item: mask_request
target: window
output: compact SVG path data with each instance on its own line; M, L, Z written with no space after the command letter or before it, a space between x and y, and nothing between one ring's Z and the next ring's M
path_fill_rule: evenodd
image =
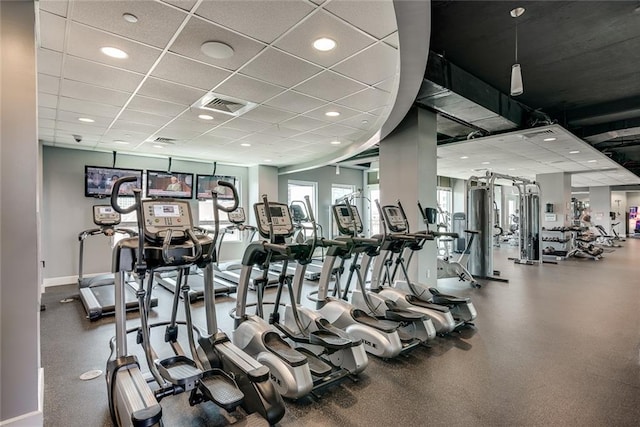
M331 200L332 204L335 204L337 199L341 198L347 195L354 193L356 189L355 185L337 184L332 184L331 195ZM331 213L330 218L331 227L332 233L332 238L340 235L334 220L333 213ZM351 199L349 203L354 203Z
M369 222L370 226L369 235L381 234L382 230L382 225L380 221L380 215L376 205L375 201L380 199L380 194L379 185L375 185L373 186L369 186L369 198L371 201L371 205Z
M214 220L213 203L211 199L206 200L198 200L198 224L207 228L214 226ZM218 211L219 219L219 227L221 232L227 226L231 225L231 223L228 219L228 214L223 211ZM224 242L233 241L237 242L242 240L243 236L236 229L232 233L224 235ZM224 206L229 206L233 205L233 200L219 200L219 203ZM236 188L239 195L241 194L239 178L235 177ZM240 202L239 206L242 206Z
M305 196L309 196L311 207L313 211L314 216L317 220L317 182L312 182L300 181L288 180L288 203L290 206L293 201L302 201L304 204Z
M444 224L449 231L451 228L451 212L453 208L452 205L452 192L451 188L439 187L437 189L437 204L440 209L440 213L437 221L440 224Z

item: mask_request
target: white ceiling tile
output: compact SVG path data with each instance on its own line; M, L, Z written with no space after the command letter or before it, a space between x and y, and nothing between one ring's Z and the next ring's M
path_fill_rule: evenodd
M73 20L140 42L161 48L164 48L187 15L183 12L158 2L152 1L75 1L72 13ZM124 13L134 14L139 20L135 23L130 23L123 18Z
M208 135L217 136L232 139L238 139L243 138L249 135L254 132L248 132L235 129L221 126L213 130L208 133Z
M192 129L185 126L171 124L160 131L156 136L159 137L170 138L180 140L190 140L201 135L203 133Z
M399 45L399 39L397 31L384 38L384 42L397 49L398 49Z
M37 64L38 72L54 76L61 76L62 53L47 49L39 48L37 51Z
M170 51L207 63L230 70L235 70L241 66L264 48L264 44L257 42L245 37L203 20L197 17L192 17L171 47ZM234 55L227 59L214 59L203 54L200 47L203 43L208 41L219 41L227 44L234 49Z
M38 117L38 124L39 128L54 129L55 129L56 125L56 120L52 119L42 118Z
M211 89L232 74L225 70L188 59L168 52L153 71L152 76L158 77L163 79L188 85L207 90Z
M279 0L259 1L222 1L204 1L197 10L197 14L221 25L265 42L270 43L314 9L311 5L302 1L283 1Z
M372 128L378 118L378 117L373 115L364 113L365 114L358 114L354 116L348 118L339 122L340 124L363 130L366 130Z
M399 66L399 54L397 50L383 43L378 43L343 62L333 67L335 71L365 83L372 85L383 81L394 76L398 70Z
M232 119L233 116L221 113L213 113L209 111L201 109L195 108L190 108L181 115L178 120L183 121L190 121L195 122L199 124L206 125L210 128L220 125ZM204 114L213 117L212 119L206 120L200 118L199 116Z
M56 117L56 110L53 108L39 107L38 110L38 118L47 119L55 119Z
M335 102L364 112L384 106L388 106L393 102L395 97L385 92L372 88L370 88Z
M58 97L54 95L45 93L38 92L38 105L42 107L53 108L57 108L58 101Z
M150 77L144 83L137 94L187 106L192 104L206 94L206 91L196 89L162 80Z
M127 108L134 110L146 112L147 111L153 111L154 113L159 115L174 116L179 114L185 110L185 106L178 104L138 95L136 95L127 106Z
M397 76L392 77L381 82L375 85L376 88L382 90L386 92L395 93L396 87L397 83L398 85L397 78L399 76L395 75Z
M42 10L39 17L40 21L40 47L60 52L64 51L64 43L66 19L62 17Z
M268 107L259 106L243 115L243 118L267 123L271 123L276 124L295 116L295 114L281 110L276 109Z
M320 10L277 42L276 46L294 55L298 56L325 67L329 67L361 50L376 41L374 39L358 31L340 19L324 11ZM326 37L336 41L336 47L330 51L322 52L313 48L313 42L320 37Z
M324 7L331 12L364 31L380 39L388 35L397 30L397 25L394 8L392 0L361 0L357 1L343 0L333 0Z
M67 17L67 13L68 1L66 0L39 0L39 9L42 11L46 11L63 17Z
M346 137L359 131L353 128L347 127L336 124L334 125L330 125L322 128L316 129L313 132L320 135L340 137Z
M130 93L134 91L142 80L143 76L142 74L135 73L71 56L68 56L65 61L63 75L65 79L73 80L107 88L125 91Z
M106 129L111 122L112 121L112 117L99 116L94 114L82 113L60 110L58 110L57 115L57 120L60 122L66 122L81 125L97 126ZM92 123L83 123L78 120L80 117L93 119L95 121Z
M159 56L161 51L155 48L149 47L133 41L102 32L96 29L90 28L74 22L70 22L70 33L68 41L67 52L72 55L98 62L133 71L142 73L146 73ZM113 58L103 54L100 49L105 46L118 48L124 51L128 54L127 58L121 59Z
M266 128L259 133L270 135L286 138L290 137L299 133L301 131L291 129L280 125L276 125Z
M116 106L123 106L130 96L130 93L121 92L103 88L75 81L63 79L61 86L60 95L63 96L83 100L92 101L99 100L103 103Z
M203 145L208 145L212 146L214 145L219 146L223 146L228 145L234 141L231 139L222 137L210 134L206 134L198 137L190 141L188 145L193 146L200 144Z
M57 95L59 90L60 84L60 78L44 74L38 73L38 81L37 83L39 92Z
M209 121L201 120L194 120L187 118L183 118L179 118L170 123L167 127L172 129L197 132L196 136L207 132L218 125Z
M311 79L295 87L295 90L315 97L331 101L344 97L358 91L365 89L367 86L344 77L336 73L329 71L324 71Z
M119 129L125 131L150 135L154 134L160 127L160 126L142 123L136 123L118 119L112 126L111 129Z
M280 126L295 130L301 132L306 131L325 126L327 125L327 122L322 121L314 119L309 117L303 116L298 116L281 123Z
M167 123L171 118L154 114L133 110L127 108L120 114L119 119L126 122L130 122L146 124L155 126L156 128L162 126Z
M117 141L121 141L130 142L129 146L134 146L144 141L150 134L145 132L146 133L141 133L133 132L128 130L114 129L112 128L105 133L102 138L102 141L110 142ZM119 146L126 147L125 145L119 144Z
M307 133L297 135L294 139L302 142L309 143L324 143L329 142L333 139L331 138L323 135L319 135L314 133L309 132Z
M287 91L283 93L265 103L265 105L271 106L297 113L302 113L319 107L327 103L326 101L315 98L299 93L292 91Z
M196 4L197 0L161 0L165 3L167 3L188 11Z
M61 110L99 116L102 117L115 117L120 110L120 107L111 105L65 97L60 97L59 108ZM39 105L42 105L41 101Z
M236 74L219 86L215 88L215 92L221 94L248 101L260 103L282 92L284 89L280 87L251 78L237 74Z
M341 105L331 103L324 106L314 110L306 113L305 116L310 117L330 123L336 123L359 114L362 112L345 107ZM337 112L341 114L336 117L329 117L325 114L328 112Z
M286 87L291 87L321 71L321 68L301 60L291 55L284 53L272 48L268 48L264 52L241 70L242 74L248 75L268 82Z
M245 118L238 117L240 118L235 118L221 126L221 128L227 128L236 129L248 132L257 132L270 126L265 123L252 120L248 120Z
M89 124L76 121L77 122L70 122L58 121L56 128L58 134L61 132L68 132L81 135L84 138L89 135L96 135L101 136L106 130L106 126L91 126L94 124Z

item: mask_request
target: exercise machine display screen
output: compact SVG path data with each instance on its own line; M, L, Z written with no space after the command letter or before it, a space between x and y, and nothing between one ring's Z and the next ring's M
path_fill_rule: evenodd
M186 230L193 227L191 212L189 202L180 200L143 200L142 204L143 220L145 235L153 240L157 240L162 239L168 230L172 230L173 238L177 239L186 238Z
M245 222L246 221L246 217L245 212L243 207L238 207L237 209L229 213L228 212L228 217L229 221L235 224L241 224Z
M111 206L107 205L94 205L93 208L93 220L96 225L116 225L120 223L121 219L120 214L114 210Z
M394 206L384 206L382 209L386 221L390 231L393 232L406 232L407 230L405 219L402 213L398 207Z
M292 235L294 230L292 220L288 206L286 204L274 202L269 202L269 210L271 218L274 235L288 237ZM269 239L270 235L269 223L264 205L264 203L256 203L254 208L258 224L258 230L261 236Z
M341 234L346 234L350 235L354 233L354 222L355 224L355 233L362 233L363 229L362 221L358 210L355 206L351 206L352 215L349 215L349 208L345 205L334 205L332 208L336 224Z

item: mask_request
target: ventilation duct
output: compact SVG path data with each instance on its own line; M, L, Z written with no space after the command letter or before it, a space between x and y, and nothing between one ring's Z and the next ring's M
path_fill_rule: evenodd
M216 113L220 113L237 117L240 116L249 111L257 106L257 104L252 102L239 99L224 95L213 93L215 92L209 92L199 100L191 106L193 108L210 111Z

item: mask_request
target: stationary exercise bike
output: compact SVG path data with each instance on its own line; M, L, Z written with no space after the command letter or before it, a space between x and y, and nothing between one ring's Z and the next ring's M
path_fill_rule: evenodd
M468 282L471 287L478 288L482 286L467 269L468 259L471 246L478 231L472 230L464 230L467 236L464 250L459 254L458 258L454 260L444 244L445 252L442 256L437 256L437 278L440 279L457 277L461 281ZM429 234L433 235L436 241L439 245L441 239L459 239L459 233L435 231L430 229L430 225L436 224L437 210L434 208L423 208L420 202L418 202L418 207Z
M125 210L118 205L117 196L120 185L135 180L135 177L124 177L115 182L110 204L119 213L137 212L139 233L137 238L122 239L114 248L113 263L116 297L116 336L110 341L112 353L107 364L106 376L110 411L113 422L119 426L163 426L161 400L170 396L189 392L189 404L193 406L210 402L218 406L222 415L234 422L240 417L248 422L266 426L280 420L285 413L280 396L270 387L268 370L231 345L224 334L216 330L213 300L213 270L211 264L214 258L215 240L209 236L194 234L189 201L168 199L160 200L142 200L139 188L134 190L135 204ZM153 324L148 323L150 291L153 280L153 271L178 269L186 321L177 322L178 293L174 299L171 321ZM207 297L206 309L208 332L199 331L198 344L195 339L188 295L189 287L182 279L182 272L195 264L204 269ZM140 314L140 326L128 331L126 327L125 304L123 295L125 273L135 270L139 283L138 299ZM127 335L136 331L138 342L142 344L151 379L148 383L141 371L137 357L127 352ZM165 326L165 340L175 355L160 359L150 343L151 328ZM178 325L186 325L191 357L187 357L177 340ZM219 182L220 186L226 186L236 191L231 184ZM148 274L149 282L146 290L143 281ZM245 417L240 408L251 414Z

